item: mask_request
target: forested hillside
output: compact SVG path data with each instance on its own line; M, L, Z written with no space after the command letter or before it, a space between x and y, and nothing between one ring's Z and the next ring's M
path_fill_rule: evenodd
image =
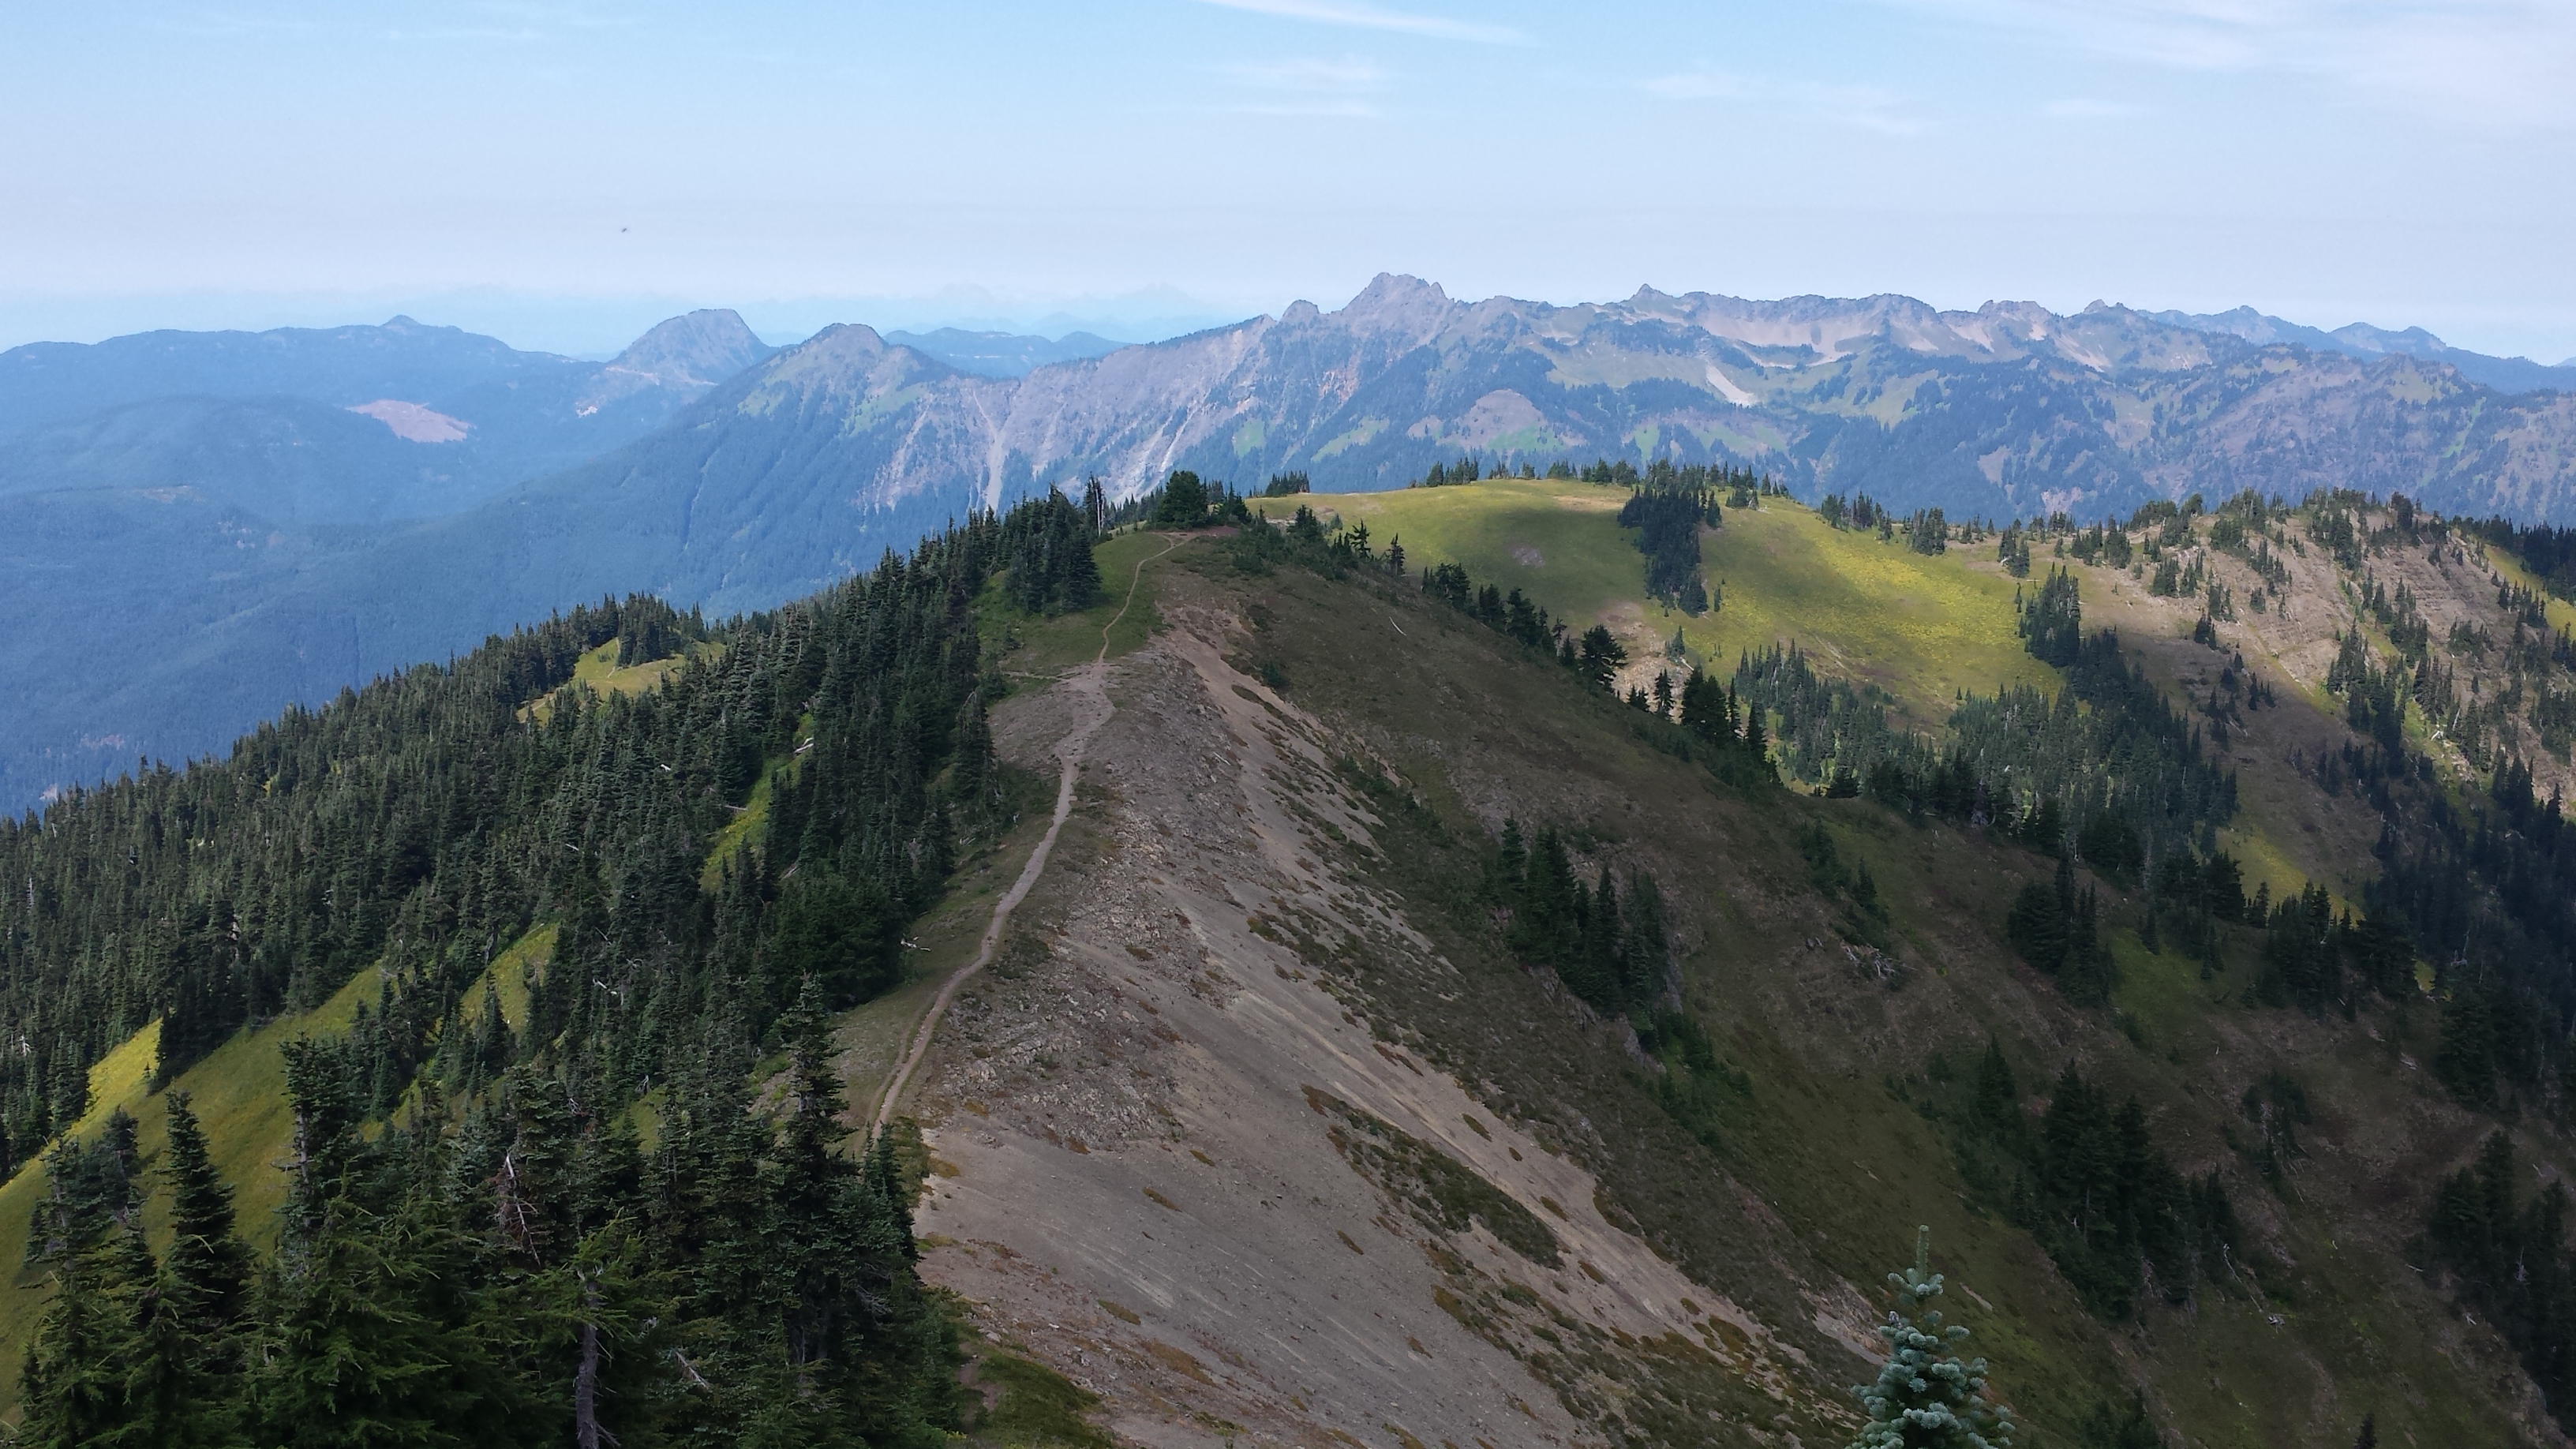
M76 359L40 348L0 366L0 491L25 489L21 529L0 529L0 604L64 625L22 630L14 673L39 683L0 705L0 797L20 804L143 758L189 758L276 712L603 594L645 592L717 614L768 608L831 584L960 517L1094 476L1123 503L1178 469L1245 481L1293 473L1325 492L1390 488L1464 459L1485 473L1597 456L1619 466L1753 468L1810 502L1869 494L1893 509L2003 520L2062 509L2090 519L2184 497L2402 491L2448 515L2562 521L2569 509L2570 394L2482 384L2421 337L2370 346L2101 306L2063 317L2027 302L1945 312L1904 297L1748 299L1642 290L1625 300L1563 307L1499 297L1466 303L1421 280L1388 275L1333 312L1303 302L1226 328L1026 366L839 325L772 356L727 313L673 319L605 368L484 358L471 386L442 382L472 338L431 349L439 366L387 367L388 338L172 337ZM402 402L372 434L233 390L316 371L271 357L290 339L340 361L357 393L305 399L328 409ZM61 407L107 397L82 370L163 386L196 379L226 396L59 417ZM545 476L503 465L544 456Z
M559 595L530 611L459 624L430 643L394 639L344 613L262 650L211 655L205 632L292 591L309 572L343 558L364 559L406 525L465 512L518 484L559 471L659 429L684 405L769 352L729 311L673 317L606 364L514 350L494 339L397 318L381 327L127 336L88 346L36 344L0 352L0 604L17 624L0 643L0 797L20 810L49 787L94 782L143 758L182 759L213 751L292 701L316 705L344 686L469 648L484 636L599 595ZM202 671L191 684L155 690L141 677L193 658Z
M2348 493L1986 523L1838 495L1811 511L1757 472L1595 464L1496 480L1472 463L1390 496L1244 498L1183 472L1129 505L1054 495L965 521L809 600L716 623L645 597L601 601L263 726L224 758L75 792L1 829L0 990L25 1046L0 1058L1 1207L28 1220L9 1313L26 1333L17 1404L35 1443L372 1442L881 1444L1165 1437L1161 1424L1457 1442L1505 1392L1544 1436L1618 1446L1845 1434L1885 1255L1929 1222L1994 1358L1995 1392L2044 1444L2349 1444L2363 1417L2425 1443L2556 1437L2575 1265L2558 1196L2570 983L2560 808L2564 538ZM1026 776L1061 766L1061 812L1008 895ZM1317 1313L1370 1322L1299 1346Z
M600 603L268 725L221 760L77 793L4 830L12 893L0 917L0 989L23 1042L0 1085L11 1166L52 1184L29 1227L21 1290L53 1284L20 1384L26 1431L37 1443L366 1442L428 1432L427 1442L937 1443L957 1419L955 1328L913 1285L909 1215L917 1164L884 1135L848 1150L826 1021L892 982L905 925L1008 814L984 721L985 673L970 600L1004 566L1039 605L1089 602L1089 521L1061 497L968 522L828 594L713 630L648 598ZM247 1025L308 1012L364 971L375 984L344 1034L287 1043L283 1074L295 1126L279 1223L236 1222L185 1104L173 1099L159 1165L138 1160L136 1124L119 1110L88 1140L59 1135L85 1114L92 1064L152 1022L158 1081L171 1081ZM594 651L631 665L671 659L656 688L599 695L575 676ZM490 975L542 921L550 957L516 982ZM782 1101L754 1100L775 1072Z

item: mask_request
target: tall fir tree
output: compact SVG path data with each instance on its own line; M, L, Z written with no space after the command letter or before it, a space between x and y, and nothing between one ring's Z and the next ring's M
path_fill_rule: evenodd
M167 1095L167 1146L161 1170L169 1186L172 1240L162 1265L169 1280L167 1309L193 1339L220 1355L219 1347L239 1329L252 1279L251 1256L237 1234L232 1192L215 1168L204 1131L187 1093L173 1092Z

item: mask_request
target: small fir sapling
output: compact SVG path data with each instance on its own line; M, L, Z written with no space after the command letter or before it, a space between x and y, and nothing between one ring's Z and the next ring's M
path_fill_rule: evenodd
M1987 1365L1983 1357L1963 1362L1948 1346L1969 1336L1965 1327L1944 1326L1940 1311L1915 1312L1945 1291L1943 1277L1929 1270L1930 1227L1919 1226L1915 1264L1905 1272L1888 1274L1900 1302L1879 1330L1891 1351L1875 1383L1853 1387L1870 1418L1849 1449L2010 1449L2012 1426L2008 1410L1986 1404Z

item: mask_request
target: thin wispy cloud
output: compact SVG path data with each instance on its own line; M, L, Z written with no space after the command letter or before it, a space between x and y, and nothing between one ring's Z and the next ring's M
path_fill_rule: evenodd
M1389 88L1391 74L1375 62L1356 56L1338 59L1294 58L1220 66L1216 72L1232 98L1222 109L1239 113L1366 118L1382 114L1376 100Z
M516 43L532 43L552 38L548 32L532 29L505 29L489 27L444 27L425 29L388 29L380 32L384 39L397 42L451 42L494 41Z
M1316 23L1483 44L1527 45L1530 37L1514 28L1406 11L1391 10L1364 3L1344 3L1340 0L1199 0L1223 8Z
M2082 97L2052 99L2043 106L2044 113L2053 118L2066 119L2120 119L2140 114L2140 108L2126 103Z
M1238 83L1280 89L1338 88L1343 89L1381 89L1388 83L1389 73L1377 63L1355 57L1335 60L1297 58L1270 62L1241 63L1223 67L1220 72Z
M1647 79L1640 84L1650 94L1673 101L1724 100L1811 115L1842 124L1890 135L1915 135L1926 128L1922 119L1905 113L1906 97L1880 86L1801 81L1747 76L1704 68Z
M1885 0L1907 9L1933 12L2070 46L2160 66L2209 71L2273 71L2337 82L2366 99L2433 112L2454 121L2511 128L2576 126L2576 7L2559 0Z

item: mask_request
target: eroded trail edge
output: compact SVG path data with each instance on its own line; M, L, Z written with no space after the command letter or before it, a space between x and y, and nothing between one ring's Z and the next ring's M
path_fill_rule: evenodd
M1103 628L1101 645L1092 662L1068 673L1060 683L1080 700L1080 719L1053 749L1060 762L1058 791L1050 823L1016 880L996 904L974 959L951 975L933 999L888 1082L873 1120L879 1130L889 1126L904 1090L926 1053L937 1027L963 985L992 960L1013 911L1037 883L1062 828L1071 813L1080 765L1089 741L1116 713L1105 689L1106 656L1111 634L1131 609L1144 567L1181 545L1176 538L1161 551L1137 563L1120 610Z

